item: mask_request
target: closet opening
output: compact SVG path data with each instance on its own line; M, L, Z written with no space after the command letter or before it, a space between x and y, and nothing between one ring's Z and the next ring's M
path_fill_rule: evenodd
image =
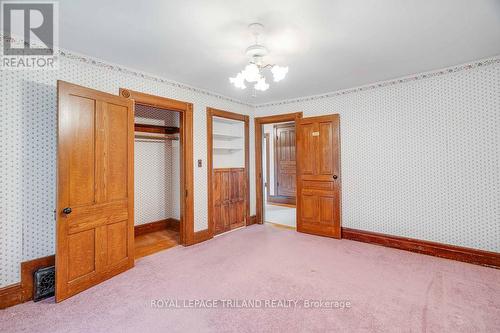
M274 116L255 118L256 162L256 178L257 210L256 215L257 223L268 223L277 226L295 229L297 225L296 220L296 202L297 184L296 171L297 167L296 146L296 132L297 120L302 117L302 113L294 113Z
M135 259L139 258L180 245L190 245L196 242L193 217L193 187L192 104L124 89L120 89L120 95L134 100L134 230Z
M180 136L180 114L176 111L136 103L134 116L135 122L134 154L135 206L135 259L176 246L180 243L180 153L181 149Z
M208 181L209 231L212 236L219 235L251 224L249 212L249 117L245 115L209 108L207 112L208 158L207 164L208 168Z

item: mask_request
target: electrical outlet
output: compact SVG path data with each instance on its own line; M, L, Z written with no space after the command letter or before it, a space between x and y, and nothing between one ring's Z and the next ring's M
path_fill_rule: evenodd
M198 167L201 168L202 166L202 160L200 159L198 159Z

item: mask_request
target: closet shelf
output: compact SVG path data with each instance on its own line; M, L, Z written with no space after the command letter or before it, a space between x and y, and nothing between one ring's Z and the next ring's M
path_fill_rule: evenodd
M144 124L140 124L136 123L135 125L134 123L135 131L140 132L154 133L163 134L175 134L180 132L179 127L166 126L156 125Z
M242 137L243 136L232 135L220 133L213 133L213 137L214 139L225 140L232 140L241 139Z

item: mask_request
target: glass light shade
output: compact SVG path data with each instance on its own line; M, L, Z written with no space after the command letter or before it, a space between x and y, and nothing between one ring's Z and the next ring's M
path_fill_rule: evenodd
M279 82L279 81L283 80L288 72L289 68L275 65L271 69L272 75L273 73L273 78L275 82Z
M258 81L254 86L255 90L264 91L265 91L269 88L269 84L267 83L266 82L264 77L263 77L258 80Z
M236 77L230 77L229 80L234 86L241 89L245 89L246 87L245 83L245 79L242 73L238 73Z
M255 64L248 64L242 72L243 75L246 81L251 82L257 82L260 78L260 72L258 66Z

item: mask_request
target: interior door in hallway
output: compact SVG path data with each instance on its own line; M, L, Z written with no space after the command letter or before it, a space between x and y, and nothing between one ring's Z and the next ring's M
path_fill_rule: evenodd
M315 117L303 118L298 121L297 132L297 226L297 231L336 238L341 238L341 202L340 195L341 191L340 172L340 147L339 114Z
M287 123L274 125L275 137L275 178L276 182L275 187L277 196L289 197L289 204L295 204L296 188L296 153L295 130L295 123Z
M134 266L133 168L134 106L132 100L60 81L58 81L58 168L56 264L56 301L61 301Z

